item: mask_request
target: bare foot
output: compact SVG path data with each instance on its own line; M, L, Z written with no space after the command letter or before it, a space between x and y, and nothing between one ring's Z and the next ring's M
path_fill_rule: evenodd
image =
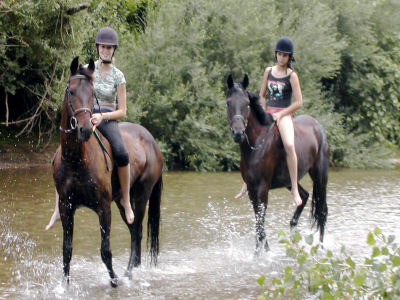
M244 183L240 191L234 198L237 199L243 197L244 194L247 193L247 185L245 184Z
M294 195L294 201L296 206L298 207L302 205L303 203L303 202L299 194L297 192L297 195Z
M124 207L125 211L125 216L128 224L132 224L134 220L134 214L131 205L129 201L127 201L127 205L121 198L121 205Z
M49 222L45 228L45 231L47 231L54 227L55 223L60 220L60 215L58 210L55 210Z

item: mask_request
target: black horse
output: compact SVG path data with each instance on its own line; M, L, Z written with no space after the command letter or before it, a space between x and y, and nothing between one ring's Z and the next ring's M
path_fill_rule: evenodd
M117 169L112 160L112 152L108 141L99 134L101 143L95 137L91 119L93 108L93 79L92 75L95 67L92 59L87 68L80 66L77 57L71 63L71 69L62 109L61 124L61 146L55 157L53 167L53 176L59 196L59 205L60 215L63 227L63 255L64 277L68 283L69 278L74 224L74 212L81 206L85 206L95 211L99 217L101 237L101 257L107 268L111 279L111 285L115 287L117 283L117 277L112 266L112 255L110 245L111 213L111 201L115 201L122 217L129 229L131 237L131 253L127 269L127 276L131 276L132 267L140 265L141 257L142 223L145 213L147 203L149 203L148 214L148 237L151 241L150 251L152 260L156 264L159 247L160 207L162 187L162 175L163 157L157 144L152 136L146 129L139 125L126 122L120 124L120 129L129 153L130 162L131 204L136 217L131 225L126 222L125 211L120 203L121 195L121 190L118 178ZM102 144L109 155L105 154L101 148Z
M291 190L291 183L286 160L286 156L277 126L271 115L264 110L259 102L259 96L246 90L249 80L246 74L241 83L234 83L232 76L228 77L227 83L228 87L227 94L227 110L233 139L240 145L241 153L241 161L240 166L243 179L247 184L250 199L254 209L256 218L256 248L258 253L262 247L269 249L264 228L264 223L268 200L268 193L270 189L285 187ZM294 118L295 142L295 147L298 160L298 178L300 179L308 172L313 182L312 215L320 233L320 242L323 243L324 231L328 211L326 199L326 193L329 165L329 144L323 128L313 117L302 115ZM299 184L299 192L303 202L296 210L290 222L292 230L296 225L310 194Z

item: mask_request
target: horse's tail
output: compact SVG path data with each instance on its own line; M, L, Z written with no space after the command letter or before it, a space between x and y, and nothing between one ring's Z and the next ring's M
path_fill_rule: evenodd
M151 261L152 263L157 264L157 259L159 251L159 240L160 218L160 213L161 197L163 184L162 175L160 177L154 186L150 196L149 203L148 215L147 234L147 241L151 241L150 251Z
M325 226L327 220L328 210L326 196L327 192L327 188L329 167L329 146L326 134L321 125L321 129L319 133L319 137L321 142L318 155L317 160L314 167L312 172L313 180L312 212L312 215L317 226L320 232L320 242L322 242L324 234Z

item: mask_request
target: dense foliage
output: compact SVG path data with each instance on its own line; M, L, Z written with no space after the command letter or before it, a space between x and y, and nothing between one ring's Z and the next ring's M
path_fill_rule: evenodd
M141 123L151 131L161 145L169 169L230 170L238 167L238 148L231 139L226 118L225 99L225 79L231 72L238 82L246 72L250 78L250 91L259 91L264 69L274 63L274 46L280 36L289 36L294 40L296 62L294 66L299 75L304 98L304 107L298 112L312 115L323 124L329 135L333 165L357 167L383 167L390 150L399 151L400 108L398 83L400 75L400 22L397 16L400 4L394 0L252 0L241 2L230 0L213 1L207 0L179 0L159 1L155 0L91 1L86 8L77 0L62 0L23 1L9 0L0 3L0 88L1 122L13 124L21 133L38 132L40 141L43 134L56 132L62 95L70 62L78 54L83 62L97 55L94 45L95 32L105 24L114 27L120 35L120 47L116 53L117 65L125 73L127 80L129 120Z
M400 245L396 243L394 235L385 236L379 228L375 228L374 232L368 233L367 242L371 249L371 255L360 262L350 256L343 245L339 254L334 254L331 250L326 251L321 248L319 244L313 246L313 235L302 238L298 232L293 236L292 240L288 239L284 233L280 232L280 242L285 245L288 254L294 261L295 265L285 267L284 272L273 278L260 277L258 283L263 287L264 293L259 299L301 299L308 298L331 299L400 299Z
M141 31L145 25L141 18L149 1L144 0L138 1L129 0L121 1L92 1L89 5L79 0L51 0L31 1L7 0L0 2L0 92L1 117L2 125L19 125L20 134L27 134L33 131L38 133L40 143L43 135L50 135L56 132L60 106L71 61L73 57L78 55L82 56L84 61L91 57L97 56L94 44L95 35L98 29L107 24L117 28L121 33L130 32L127 21L131 20L130 26ZM138 10L143 12L137 16Z
M307 5L292 9L296 17L288 23L284 17L288 11L271 3L265 10L265 1L249 1L239 5L234 1L169 1L162 6L157 15L150 18L145 34L125 52L128 56L122 61L127 62L125 69L130 87L130 98L134 103L131 116L147 127L162 141L169 166L196 169L230 169L238 165L238 148L232 143L226 118L225 93L227 76L231 73L235 75L236 80L240 80L245 72L250 75L251 90L255 91L259 90L264 69L274 61L274 49L276 41L284 32L294 38L299 62L296 66L301 74L301 80L307 105L306 112L313 114L329 127L337 126L340 116L336 116L332 111L332 105L324 104L319 79L323 77L332 77L340 65L340 51L343 43L337 43L334 17L325 5L311 2ZM267 19L269 24L282 24L280 31L268 30ZM319 40L321 45L320 49L310 47L310 40ZM321 27L308 20L319 20ZM306 14L308 18L298 18Z

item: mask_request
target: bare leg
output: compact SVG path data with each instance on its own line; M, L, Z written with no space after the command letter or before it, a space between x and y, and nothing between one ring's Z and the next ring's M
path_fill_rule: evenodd
M129 164L126 166L120 167L119 166L118 171L120 182L122 192L121 205L124 207L126 220L127 220L127 223L132 224L134 220L134 216L130 202L130 191L129 193L130 187L130 166Z
M244 183L240 191L234 198L237 199L243 197L243 196L247 191L247 185L248 184Z
M302 200L299 194L298 187L298 167L297 156L295 151L294 140L294 133L293 122L290 116L284 116L279 120L278 125L281 136L284 146L286 153L287 163L289 171L291 182L291 189L296 206L300 206L302 204Z
M49 222L45 228L45 231L47 231L51 229L54 226L56 222L60 220L59 205L59 196L57 192L56 190L56 193L55 208L53 214Z

